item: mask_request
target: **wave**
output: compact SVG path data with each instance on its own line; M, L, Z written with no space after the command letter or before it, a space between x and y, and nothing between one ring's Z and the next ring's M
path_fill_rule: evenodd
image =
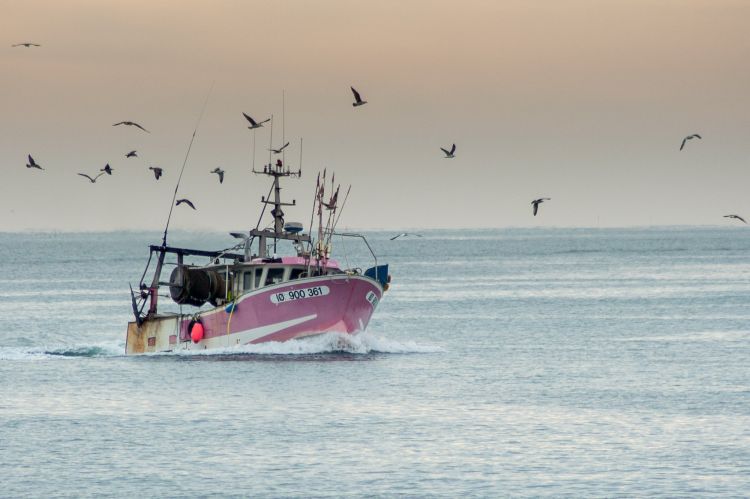
M750 331L736 330L738 331L716 331L688 332L681 334L629 337L631 338L620 338L615 341L628 342L724 342L740 342L738 341L746 342L750 337Z
M80 345L74 346L42 347L0 347L0 361L11 360L40 360L60 358L73 358L116 357L124 355L124 344L120 343L110 344Z
M325 354L352 354L357 355L382 354L436 353L445 351L440 347L420 344L413 341L397 341L367 332L356 335L337 333L330 333L282 342L270 342L258 344L243 345L207 350L178 350L145 355L149 357L179 356L177 357L246 356L310 356ZM72 358L123 357L125 346L121 343L109 344L62 346L53 348L37 347L0 347L0 361L9 360L44 360Z
M327 354L352 354L357 355L380 354L436 353L445 351L439 346L421 345L413 341L398 341L379 336L369 332L354 335L339 333L328 333L282 342L268 342L256 344L238 345L225 348L206 350L178 350L161 354L151 354L155 356L161 355L184 356L224 356L231 355L248 356L305 356Z

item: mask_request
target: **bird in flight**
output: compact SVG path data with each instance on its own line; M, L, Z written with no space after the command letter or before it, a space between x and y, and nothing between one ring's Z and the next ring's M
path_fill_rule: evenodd
M441 147L440 149L445 153L445 158L455 158L456 145L454 143L449 151Z
M256 129L263 126L263 123L270 121L270 118L267 119L260 122L256 122L252 117L243 112L243 116L247 119L251 126L247 127L250 129Z
M392 241L400 237L414 236L419 237L424 237L420 234L408 233L400 233L390 238L391 242Z
M112 125L112 126L125 125L130 126L134 126L142 130L147 133L151 133L143 127L137 123L130 121L122 121Z
M269 150L275 154L280 154L289 144L289 142L286 142L281 148L277 149L271 149Z
M218 167L213 170L209 172L212 173L214 173L218 175L221 184L222 182L223 184L224 174L226 172Z
M538 211L538 206L546 200L551 200L551 198L540 198L532 201L531 203L533 206L533 215L536 216Z
M362 100L362 99L359 93L354 87L350 87L355 99L355 103L352 103L353 107L356 107L361 106L367 103L367 101Z
M194 205L190 200L184 198L182 199L177 200L175 206L179 206L180 204L184 203L191 207L193 210L197 210L196 209Z
M724 218L728 218L737 219L741 221L746 224L748 223L745 220L745 219L738 215L734 214L729 214L731 215L725 215Z
M92 178L92 177L86 174L82 173L78 173L78 175L87 178L91 183L95 183L98 178L103 175L105 174L103 173L101 173Z
M137 152L136 150L133 150L129 152L125 155L126 158L137 157L138 157Z
M158 181L160 177L161 177L163 173L163 169L159 167L154 167L152 166L148 168L154 172L155 179Z
M30 42L23 42L25 43L20 43L12 45L12 47L18 47L22 46L27 48L34 47L39 47L42 45Z
M702 139L702 137L698 134L693 134L685 137L682 142L679 150L681 151L684 147L686 143L688 140L692 140L694 138Z
M112 171L114 171L114 169L110 167L111 166L107 163L104 168L100 169L101 172L105 172L108 175L112 175Z
M29 163L25 165L28 168L36 168L41 170L45 170L41 166L37 164L31 155L28 155L28 159Z

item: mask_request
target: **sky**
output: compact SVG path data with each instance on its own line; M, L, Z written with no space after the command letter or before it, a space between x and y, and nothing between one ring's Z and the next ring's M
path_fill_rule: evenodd
M198 209L175 207L172 228L195 230L236 230L254 227L271 179L249 173L268 161L271 129L247 130L242 111L260 120L274 114L273 146L291 141L284 159L294 169L302 159L303 179L285 181L283 194L300 205L286 210L287 221L309 222L316 175L325 168L351 191L340 226L363 229L679 225L731 224L724 214L750 215L750 30L750 2L730 0L529 0L233 1L14 1L0 0L0 230L163 230L176 182L194 129L198 128L177 196L190 198ZM95 173L108 162L116 171L92 184L75 173ZM349 86L357 88L369 103L354 109ZM124 120L139 122L152 133L112 124ZM42 172L25 168L27 153L46 169ZM439 148L457 144L455 159L445 159ZM532 217L531 199L551 197ZM218 166L227 171L224 184L208 172ZM166 173L157 183L147 167L163 167ZM702 135L678 151L683 136L695 133ZM37 48L10 47L26 40L42 44ZM137 149L140 158L125 159L124 154Z

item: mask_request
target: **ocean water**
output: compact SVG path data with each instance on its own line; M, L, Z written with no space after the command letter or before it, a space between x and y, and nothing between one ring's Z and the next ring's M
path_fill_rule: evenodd
M330 335L281 344L247 346L209 354L124 357L125 324L131 317L128 282L137 283L145 264L148 244L160 241L156 233L0 234L0 497L144 497L509 496L749 496L750 487L750 231L734 225L726 228L538 229L427 231L421 236L388 241L392 233L367 233L380 261L390 263L393 281L365 333L351 339ZM170 244L219 249L235 243L224 234L174 233ZM362 244L336 240L334 250L344 264L363 267L371 263Z

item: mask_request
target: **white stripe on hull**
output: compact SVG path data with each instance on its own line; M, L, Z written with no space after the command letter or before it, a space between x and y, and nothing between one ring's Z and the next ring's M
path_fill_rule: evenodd
M282 322L259 327L231 334L204 339L200 343L196 344L192 342L184 342L179 345L178 349L198 350L227 347L249 343L264 336L275 333L317 318L317 314L314 314Z

